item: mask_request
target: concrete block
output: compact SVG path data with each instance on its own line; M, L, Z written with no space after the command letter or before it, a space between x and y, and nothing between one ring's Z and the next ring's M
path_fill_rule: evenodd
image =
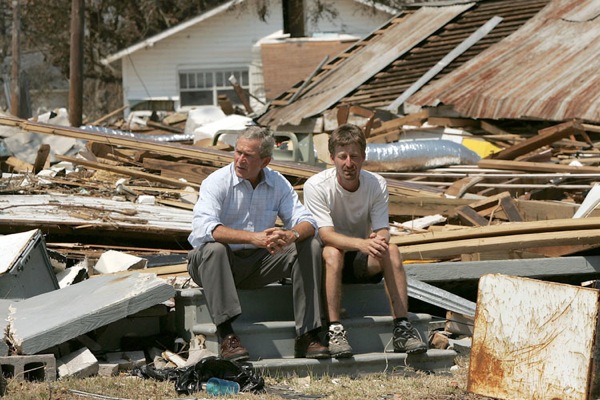
M105 356L108 363L113 363L118 365L120 371L126 371L146 364L146 359L143 351L132 351L128 352L119 352L109 353Z
M115 363L101 362L97 365L99 366L98 373L99 376L106 377L117 376L119 372L119 364Z
M56 360L52 354L41 354L37 355L27 355L5 356L0 356L0 364L4 375L17 379L34 380L55 381L57 373Z
M144 269L147 265L147 259L142 258L125 253L112 250L108 250L101 255L97 263L93 267L95 271L105 274L130 270L137 269Z
M72 377L84 378L98 374L99 366L98 361L88 348L83 348L63 357L58 360L58 372L59 378Z

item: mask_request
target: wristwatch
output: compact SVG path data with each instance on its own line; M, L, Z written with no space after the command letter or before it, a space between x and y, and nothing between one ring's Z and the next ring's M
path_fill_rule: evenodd
M291 232L294 234L295 240L298 240L300 236L299 232L297 230L293 229L291 229Z

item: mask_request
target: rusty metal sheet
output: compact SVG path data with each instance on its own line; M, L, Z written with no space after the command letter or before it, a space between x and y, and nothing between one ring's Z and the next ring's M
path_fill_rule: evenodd
M521 28L445 77L429 85L408 99L406 103L419 106L434 106L441 103L451 105L463 115L474 118L504 119L527 118L559 121L577 118L594 122L600 122L600 31L598 20L600 9L599 0L554 0Z
M303 118L307 118L323 112L368 79L417 45L464 11L473 6L472 2L467 4L444 7L424 7L402 19L397 23L392 22L385 35L375 35L368 40L363 42L364 46L336 68L323 76L319 83L303 93L300 99L287 106L272 110L261 118L262 123L277 126L287 124L298 125Z
M468 392L501 399L543 399L580 400L587 399L591 384L590 380L594 347L597 330L599 290L499 274L489 274L481 277L478 288L478 294L468 380Z
M495 28L466 52L454 60L435 76L435 80L439 79L455 70L475 56L514 32L550 2L547 0L530 0L526 2L520 0L480 1L473 7L459 16L429 39L407 54L402 56L341 100L340 103L359 105L368 108L385 108L437 63L447 54L451 52L459 42L465 39L487 21L495 17L500 17L504 20Z

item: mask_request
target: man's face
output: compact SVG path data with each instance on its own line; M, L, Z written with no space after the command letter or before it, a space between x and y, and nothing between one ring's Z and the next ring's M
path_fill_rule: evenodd
M346 146L336 146L335 153L331 157L332 161L335 165L338 182L347 190L357 190L359 183L359 178L362 165L365 159L365 155L358 144L354 143Z
M241 138L237 140L234 155L234 162L235 172L238 177L249 180L254 186L258 183L261 170L268 165L271 159L270 157L261 158L259 151L261 142L257 139L249 139Z

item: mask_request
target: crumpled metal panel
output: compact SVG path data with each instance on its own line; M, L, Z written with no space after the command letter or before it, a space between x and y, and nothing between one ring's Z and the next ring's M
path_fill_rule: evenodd
M576 118L593 122L600 122L600 45L600 0L555 0L513 34L438 81L429 85L407 100L406 104L421 106L452 105L455 110L465 116L474 118L507 119L525 118L561 121Z

